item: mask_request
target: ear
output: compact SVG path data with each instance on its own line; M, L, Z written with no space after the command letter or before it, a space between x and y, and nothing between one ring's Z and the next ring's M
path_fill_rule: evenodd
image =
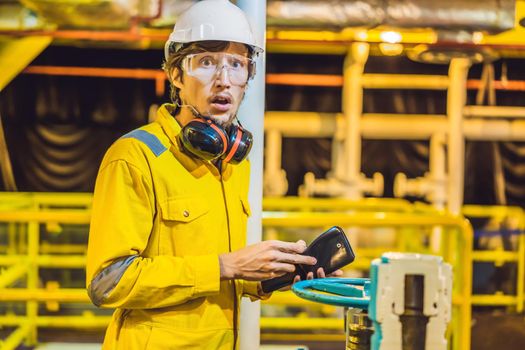
M175 67L171 70L170 74L171 82L175 87L181 89L183 84L182 81L182 73L180 69Z

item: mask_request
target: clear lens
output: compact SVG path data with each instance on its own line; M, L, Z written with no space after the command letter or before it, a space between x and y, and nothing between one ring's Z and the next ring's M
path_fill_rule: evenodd
M235 54L210 52L203 52L205 53L192 54L185 57L183 64L183 68L187 74L195 77L204 83L208 83L212 81L222 69L227 69L229 79L232 85L245 85L249 79L253 74L255 66L253 60L247 57Z

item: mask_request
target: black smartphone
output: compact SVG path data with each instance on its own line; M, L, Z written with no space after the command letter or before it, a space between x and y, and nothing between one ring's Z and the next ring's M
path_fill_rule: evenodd
M334 226L329 229L318 236L307 248L301 255L314 256L318 262L314 265L309 265L297 264L295 271L272 279L266 280L261 282L263 292L268 293L286 286L292 283L295 276L299 275L303 281L309 272L313 272L315 279L317 269L322 267L327 275L349 264L354 261L355 255L347 238L343 230L339 226Z

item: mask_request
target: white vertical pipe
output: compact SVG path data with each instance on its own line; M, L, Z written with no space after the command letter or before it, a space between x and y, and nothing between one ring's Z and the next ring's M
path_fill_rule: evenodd
M347 187L345 194L345 198L356 199L362 197L362 193L359 182L361 171L361 122L363 99L363 91L362 78L364 70L364 66L368 57L369 47L368 43L353 43L345 59L344 65L343 104L342 108L345 119L345 137L343 149L345 160L344 174L336 174L340 179L344 179ZM341 169L340 166L335 169Z
M466 83L470 61L465 58L453 58L449 68L449 86L447 96L447 114L449 127L448 140L448 208L451 213L455 214L459 214L463 203L464 181L464 161L465 157L464 150L463 110L466 103Z
M444 133L436 133L431 136L430 143L429 169L430 175L430 180L433 184L433 192L431 196L432 201L435 207L444 210L447 196L446 189L446 161L445 144L446 142Z
M251 170L249 200L252 210L252 215L248 221L247 245L261 241L262 235L262 205L263 171L264 133L265 80L265 53L257 58L257 74L251 82L242 105L239 111L239 115L247 129L253 133L254 141L250 155ZM260 344L260 302L243 301L241 306L240 323L240 350L246 350L258 349ZM259 43L265 47L266 21L266 0L238 0L237 5L245 12L253 26L254 31Z
M430 175L430 182L432 185L431 201L436 208L441 210L445 208L447 193L446 180L447 182L446 167L446 158L445 145L446 141L444 133L436 133L431 136L430 143L429 169ZM438 226L435 226L432 231L431 241L430 245L433 252L436 253L440 252L442 232L442 227Z
M281 176L282 172L282 136L279 130L274 129L266 130L265 158L264 156L265 164L265 169L263 178L264 182L264 192L266 196L282 195L281 190L287 186L281 183L283 179Z
M266 162L266 168L270 174L277 174L281 171L282 151L282 134L277 130L273 129L267 131L266 140Z

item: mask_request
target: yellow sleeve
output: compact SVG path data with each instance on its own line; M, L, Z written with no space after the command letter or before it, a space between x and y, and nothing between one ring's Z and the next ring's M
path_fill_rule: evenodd
M143 257L142 254L147 246L152 228L155 211L154 196L150 178L143 175L139 168L123 160L114 160L102 166L98 175L95 188L87 256L87 271L86 276L89 295L95 305L112 308L158 308L183 303L191 299L218 293L220 288L220 269L217 255L190 256L186 257L163 256Z

